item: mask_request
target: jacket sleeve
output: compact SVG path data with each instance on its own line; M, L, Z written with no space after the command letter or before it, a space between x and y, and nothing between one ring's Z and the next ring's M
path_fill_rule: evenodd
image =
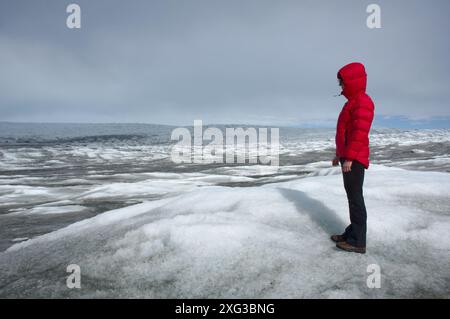
M345 149L344 155L345 159L351 161L355 159L363 146L368 144L369 133L373 118L374 114L373 105L370 101L357 101L350 112L351 130L348 134L349 137Z

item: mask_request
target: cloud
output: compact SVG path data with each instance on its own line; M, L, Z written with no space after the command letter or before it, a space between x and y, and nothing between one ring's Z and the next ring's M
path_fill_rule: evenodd
M0 50L1 78L0 110L3 120L20 121L142 122L172 124L190 124L197 118L212 123L237 123L244 120L265 123L270 119L277 123L289 125L309 122L322 123L334 120L345 100L331 97L338 92L336 72L344 64L355 60L365 62L369 75L369 92L375 100L378 113L384 115L421 117L450 115L448 106L450 77L447 55L449 43L442 40L450 24L443 12L450 7L447 1L438 1L431 6L424 1L381 1L383 29L371 30L365 26L365 3L360 1L328 1L319 3L312 1L191 1L184 3L169 1L135 1L128 3L121 1L77 1L82 10L82 30L68 30L65 25L65 6L59 1L35 2L11 2L1 8Z

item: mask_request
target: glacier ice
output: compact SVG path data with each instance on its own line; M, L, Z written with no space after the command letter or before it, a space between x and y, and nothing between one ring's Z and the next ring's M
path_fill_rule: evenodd
M234 188L213 185L200 175L189 177L197 183L191 187L182 183L186 176L172 184L178 190L172 196L112 210L44 235L16 243L0 255L0 297L51 297L74 298L129 297L146 298L307 298L450 297L450 179L448 173L411 171L374 164L366 173L365 195L368 212L368 246L366 256L338 251L329 239L330 233L341 232L348 222L348 209L339 168L327 168L319 163L318 173L306 177L259 186ZM138 190L140 185L146 189L152 184L143 182L130 188L115 184L79 196L121 195ZM68 289L65 284L66 266L77 263L81 268L81 289ZM378 264L381 269L381 289L371 289L366 286L369 264ZM168 191L171 185L160 181L160 191ZM250 178L240 171L236 171L235 178Z

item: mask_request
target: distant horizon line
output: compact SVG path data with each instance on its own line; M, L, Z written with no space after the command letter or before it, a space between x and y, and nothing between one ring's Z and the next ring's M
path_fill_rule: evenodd
M0 124L39 124L56 125L60 124L79 125L147 125L171 127L188 127L193 126L193 123L184 125L178 124L166 124L143 122L55 122L51 121L47 122L33 121L0 121ZM399 125L395 125L387 123L384 125L374 124L371 128L378 129L382 129L387 128L396 129L450 129L450 119L444 118L445 119L424 120L424 125L423 120L408 120L412 122L405 126L405 122ZM280 125L267 124L247 123L203 123L204 126L220 126L229 125L234 127L239 126L267 127L288 128L333 129L336 125L310 124L302 124ZM443 126L435 126L425 125L430 122L431 121L443 121L445 125ZM415 125L412 124L416 121Z

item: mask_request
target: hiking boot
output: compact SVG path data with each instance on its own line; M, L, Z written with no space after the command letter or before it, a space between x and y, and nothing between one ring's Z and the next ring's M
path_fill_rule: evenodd
M330 238L332 241L337 243L340 242L344 242L347 240L343 237L345 236L339 235L332 235Z
M338 242L336 245L337 248L350 252L365 254L366 250L366 248L364 247L358 247L351 245L346 242Z

